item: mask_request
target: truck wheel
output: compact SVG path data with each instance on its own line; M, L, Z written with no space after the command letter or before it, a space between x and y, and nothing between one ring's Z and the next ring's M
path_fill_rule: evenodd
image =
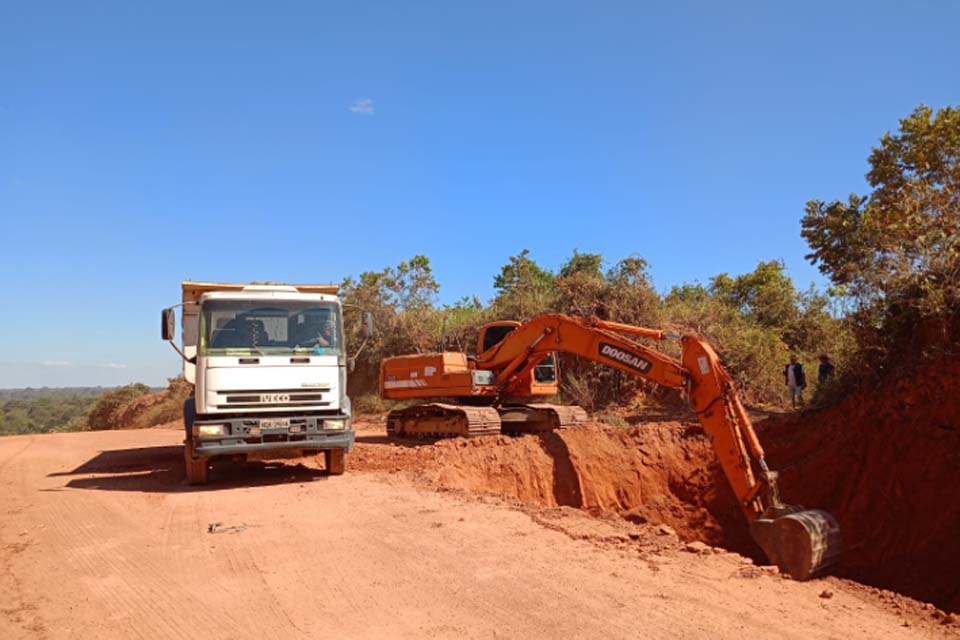
M192 439L187 439L184 445L184 459L185 463L187 480L189 485L204 485L208 482L209 472L208 460L203 457L195 460L193 457L193 448Z
M324 453L326 469L330 475L342 475L346 469L346 451L343 449L334 449L332 450L326 450Z
M194 397L189 397L185 399L183 406L183 420L187 439L192 438L192 430L196 417L196 406Z

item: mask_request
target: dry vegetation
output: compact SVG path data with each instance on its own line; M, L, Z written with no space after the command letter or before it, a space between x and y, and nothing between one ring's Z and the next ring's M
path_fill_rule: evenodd
M556 271L543 268L525 250L509 259L494 279L497 295L488 305L468 298L451 305L434 304L439 289L426 256L418 256L393 268L361 274L358 280L346 279L342 291L349 310L372 310L377 320L377 334L360 353L351 383L351 395L360 399L360 408L384 408L369 396L376 394L378 365L382 357L441 349L475 352L477 331L484 322L502 319L524 320L543 313L558 312L702 334L715 344L733 374L745 383L745 395L754 403L780 403L784 398L782 368L793 351L814 369L817 355L829 351L841 366L847 354L848 323L830 312L832 299L813 290L798 291L779 261L761 262L755 271L734 277L720 273L704 285L697 283L675 287L661 296L653 286L645 260L637 256L622 259L605 269L602 255L576 252ZM591 410L646 401L662 391L635 378L573 356L563 356L563 399ZM351 345L359 345L359 314L347 312L347 330Z

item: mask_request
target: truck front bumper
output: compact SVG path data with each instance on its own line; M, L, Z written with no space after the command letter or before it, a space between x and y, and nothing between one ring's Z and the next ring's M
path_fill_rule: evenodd
M197 419L194 423L194 433L190 436L193 441L193 449L195 457L207 457L243 454L263 451L300 449L309 450L343 449L348 452L352 450L355 442L355 434L350 425L350 416L336 416L345 419L345 429L325 429L322 425L322 419L303 420L299 430L293 431L289 429L251 429L252 424L259 421L248 419ZM196 436L199 427L205 424L225 425L225 434L216 436Z

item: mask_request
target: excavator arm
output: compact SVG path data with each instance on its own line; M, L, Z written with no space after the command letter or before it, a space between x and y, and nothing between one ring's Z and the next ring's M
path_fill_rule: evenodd
M514 377L525 374L549 352L566 352L599 362L667 387L684 389L689 402L712 443L722 468L750 525L752 535L771 560L796 579L807 579L837 561L840 549L839 527L831 515L819 510L808 510L783 504L780 499L776 472L769 469L758 437L736 391L735 382L723 367L714 349L698 336L677 334L590 318L578 318L556 313L537 317L520 326L499 343L477 356L475 367L493 372L498 387L505 388ZM678 340L682 359L678 360L637 342L633 336L656 340Z

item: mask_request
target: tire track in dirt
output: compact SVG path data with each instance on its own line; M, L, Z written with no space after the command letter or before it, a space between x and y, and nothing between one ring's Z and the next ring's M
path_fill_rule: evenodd
M164 605L170 591L176 591L176 581L168 579L167 568L141 552L140 545L149 545L150 535L144 535L139 522L114 509L112 505L85 492L68 490L52 505L49 520L56 523L55 534L48 543L65 552L87 577L87 585L110 610L111 617L132 636L147 638L151 633L182 637L190 632L192 623L197 622L196 616L188 607L178 616L169 616ZM120 540L108 535L110 530L121 530L135 533Z
M127 637L156 637L157 633L171 637L188 637L202 620L202 614L186 606L174 616L169 615L170 597L178 592L178 573L171 573L166 559L153 554L144 553L144 549L156 548L163 537L159 533L159 525L164 521L165 497L148 495L145 503L134 510L118 507L114 494L58 487L61 479L45 477L42 490L49 498L33 510L34 521L39 521L34 537L36 549L55 549L66 557L68 568L82 575L83 586L106 608L108 615L101 623L104 628L119 627ZM23 495L37 490L27 483L45 475L37 467L41 460L17 470ZM117 538L115 531L125 531L125 536Z
M304 634L291 617L279 598L279 594L273 590L265 579L264 570L257 561L256 554L253 550L263 547L256 538L256 525L242 524L243 530L235 534L209 534L209 527L220 520L216 515L216 499L212 493L201 492L197 501L200 506L194 512L199 519L196 523L197 531L204 531L206 545L213 550L214 574L227 577L228 584L235 585L230 591L230 600L237 602L256 601L260 618L266 623L253 628L245 624L245 620L235 617L232 608L221 609L217 615L225 615L247 635L254 633L262 637L273 638L291 638L291 633L304 638ZM250 581L254 581L254 592L250 588Z
M3 471L7 465L13 462L30 448L33 443L34 436L28 436L26 439L22 447L16 448L13 453L0 462L0 471Z
M7 588L3 590L5 597L0 608L0 615L23 633L22 637L39 638L43 639L47 637L47 630L38 612L39 607L26 596L23 582L15 571L16 563L34 544L27 531L21 530L14 526L16 518L28 508L28 502L19 497L25 494L27 483L25 471L26 459L21 457L32 445L34 441L32 436L26 438L22 448L16 443L3 442L3 449L11 448L15 451L0 463L0 472L12 478L6 485L10 488L8 494L14 506L8 505L4 512L6 517L0 520L0 543L3 551L0 555L0 585L7 581Z

